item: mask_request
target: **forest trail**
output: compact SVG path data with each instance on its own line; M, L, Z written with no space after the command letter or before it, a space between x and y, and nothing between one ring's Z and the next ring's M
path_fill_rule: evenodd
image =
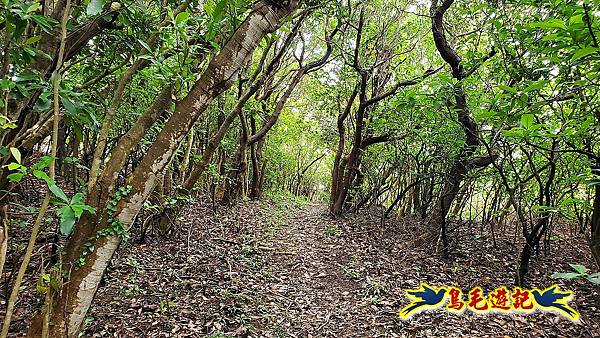
M214 212L210 203L196 202L186 207L180 217L177 231L164 237L151 236L143 245L135 234L116 253L99 289L93 306L85 321L85 337L448 337L598 337L600 333L600 314L596 291L588 284L576 281L568 286L576 295L572 303L581 315L580 323L573 323L555 314L537 312L527 315L488 314L484 316L467 312L461 315L449 314L443 311L431 311L418 314L408 321L401 321L397 312L408 303L404 290L416 288L422 280L434 286L453 285L467 290L477 284L486 290L513 283L514 272L511 268L518 248L510 237L498 237L495 245L488 234L479 232L475 226L464 224L451 235L462 238L451 261L443 261L435 253L434 242L412 247L414 235L422 225L411 219L391 220L382 225L377 211L354 213L338 218L329 217L325 205L300 203L283 199L239 203L231 209L221 208ZM547 276L552 272L566 270L565 264L582 256L586 249L584 239L565 239L558 230L552 253L534 260L530 281L537 288L556 283ZM25 332L28 319L41 300L37 292L24 292L21 309L14 320L16 332ZM35 279L30 279L30 290L34 290Z
M0 337L93 337L488 337L600 337L600 149L600 1L559 1L349 0L345 1L269 0L70 1L3 0L0 9L0 207ZM399 316L401 309L423 309L410 303L411 295L435 304L407 319ZM459 308L443 308L448 299Z
M511 283L513 272L510 268L515 255L509 239L496 239L500 244L495 250L488 236L461 234L472 239L456 250L461 253L448 263L439 259L430 245L408 247L416 224L389 222L382 226L376 213L365 212L335 219L328 216L324 204L299 204L285 200L277 202L246 202L213 215L209 205L196 204L185 209L180 230L166 240L157 238L142 246L133 240L119 250L101 288L87 321L86 336L155 337L485 337L595 337L600 331L600 317L593 290L583 282L575 284L575 306L581 312L582 322L574 324L552 313L536 313L520 316L497 314L483 316L470 313L454 315L439 311L422 312L409 321L401 321L397 311L408 303L403 290L417 287L424 280L433 285L456 285L464 289L479 284L486 290ZM561 261L571 261L564 257L577 255L586 248L557 241L553 254L535 262L532 284L542 286L552 283L545 272L562 270Z
M339 323L347 323L350 329L357 320L353 316L357 303L353 296L355 291L359 286L344 269L344 265L349 259L350 253L338 242L331 238L337 230L326 223L324 218L325 206L320 204L310 204L301 209L298 213L287 219L274 241L276 248L271 258L272 265L279 277L277 282L270 287L281 299L277 306L286 310L289 315L284 325L296 332L307 332L314 335L337 332L340 328Z

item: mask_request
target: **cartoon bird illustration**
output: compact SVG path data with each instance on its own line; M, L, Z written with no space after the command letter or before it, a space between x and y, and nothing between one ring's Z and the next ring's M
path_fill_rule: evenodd
M442 305L447 291L445 287L433 288L425 283L421 283L419 288L415 290L407 290L406 293L412 300L410 304L404 308L400 310L399 314L403 318L407 318L411 315L419 311L438 307Z
M572 296L572 292L560 292L557 285L554 285L541 292L537 289L532 291L535 301L539 307L545 310L556 310L563 314L575 322L579 317L579 313L568 305L567 302Z

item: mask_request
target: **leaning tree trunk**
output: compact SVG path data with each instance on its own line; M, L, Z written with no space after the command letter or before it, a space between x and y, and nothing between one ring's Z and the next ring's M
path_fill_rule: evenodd
M595 193L594 198L592 215L591 224L591 231L590 246L593 257L599 269L600 267L600 184L596 184L594 188ZM600 170L600 162L598 165L594 170Z
M110 260L121 240L120 234L127 230L142 207L144 202L153 190L157 180L166 168L180 143L193 125L214 99L231 86L232 82L239 70L247 61L262 38L277 29L284 18L290 14L299 4L297 0L289 2L284 6L263 2L258 2L218 55L212 59L203 75L197 81L187 96L177 104L174 112L139 165L128 178L129 190L117 203L112 214L105 208L106 203L101 202L102 208L97 209L97 215L86 215L77 225L74 233L67 244L63 261L62 272L69 274L68 279L58 290L49 315L52 323L50 337L78 337L81 324L91 304L103 274ZM31 337L40 337L43 315L34 317L29 335ZM93 250L87 249L92 241ZM120 154L113 153L112 158ZM82 258L85 264L80 264Z

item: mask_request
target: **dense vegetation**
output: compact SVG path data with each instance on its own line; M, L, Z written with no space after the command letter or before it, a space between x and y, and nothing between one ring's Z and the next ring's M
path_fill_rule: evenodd
M3 206L0 271L4 265L13 227L26 227L32 237L21 252L19 273L11 274L12 293L7 298L2 337L6 335L41 228L54 231L36 283L46 299L31 323L30 336L76 337L104 272L119 244L135 233L145 236L161 236L180 227L181 208L199 198L210 199L214 209L227 208L243 200L283 194L326 203L333 216L379 207L382 223L391 217L410 216L420 219L419 240L438 242L438 255L451 260L455 252L457 227L481 227L494 234L511 233L522 248L514 267L514 284L526 286L531 258L551 250L556 224L568 224L572 235L584 236L589 242L589 254L600 268L600 6L596 0L509 1L397 0L340 1L210 0L203 1L3 0L0 9L0 162L0 202ZM580 270L564 277L586 277L590 283L600 284L600 276ZM31 188L38 190L39 201L30 206L22 203ZM29 223L20 224L13 215L21 212L36 213Z

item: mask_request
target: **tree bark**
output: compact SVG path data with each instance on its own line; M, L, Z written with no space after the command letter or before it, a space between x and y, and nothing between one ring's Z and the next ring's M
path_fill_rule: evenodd
M594 188L594 196L593 209L591 223L591 227L590 248L594 259L599 269L600 269L600 184L596 184ZM596 168L594 168L599 175L600 173L600 163L598 163Z
M457 114L457 119L461 126L465 137L465 143L458 155L453 161L441 191L439 206L432 216L432 224L441 230L442 255L447 258L449 254L446 218L453 202L460 190L461 185L471 167L482 167L491 163L491 159L477 161L469 159L477 150L480 143L477 124L471 116L467 104L466 95L460 82L474 72L464 70L461 59L446 39L444 28L444 15L455 0L445 0L441 2L434 0L431 4L430 13L432 24L432 33L436 47L441 57L451 68L453 77L458 81L454 89L454 102L450 103ZM493 50L490 56L494 56Z
M212 59L203 75L197 81L187 96L176 104L176 109L138 166L128 179L131 191L116 204L116 212L109 216L107 210L99 209L96 216L87 216L79 222L73 235L67 243L62 271L69 274L68 281L62 284L52 305L50 337L78 337L81 324L91 304L103 274L122 238L107 231L116 224L126 229L130 226L146 199L153 190L157 180L165 169L181 141L214 98L230 87L240 68L245 64L262 38L277 29L284 18L290 14L299 4L298 0L289 2L284 6L274 6L264 2L258 2L218 55ZM33 321L29 336L38 337L40 333L36 328L40 328L39 322L43 316L37 316ZM95 250L89 252L85 251L86 245L92 238ZM77 269L81 257L85 257L85 263Z

